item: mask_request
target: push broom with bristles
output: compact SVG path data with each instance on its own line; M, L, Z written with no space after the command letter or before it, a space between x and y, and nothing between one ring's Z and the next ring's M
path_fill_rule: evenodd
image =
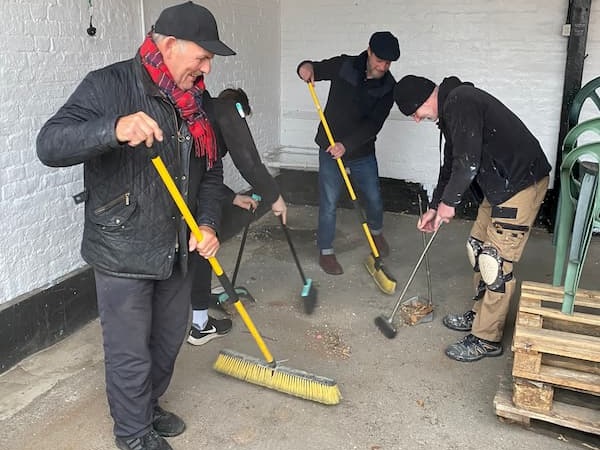
M230 281L215 257L208 257L209 262L213 270L247 328L257 344L265 359L265 361L229 350L222 350L214 364L215 370L238 379L305 399L330 405L338 404L342 398L336 382L332 379L311 374L307 372L286 367L278 364L274 359L254 324ZM151 154L151 160L162 180L192 232L198 241L203 240L203 235L164 163L159 155Z
M389 295L395 294L396 286L396 279L387 272L367 224L365 217L360 206L344 165L341 158L336 158L337 164L348 191L351 200L355 211L357 211L364 232L370 247L371 253L365 261L365 267L374 280L374 281L381 291ZM308 82L308 87L322 124L331 146L335 144L333 136L326 119L317 96L312 82Z

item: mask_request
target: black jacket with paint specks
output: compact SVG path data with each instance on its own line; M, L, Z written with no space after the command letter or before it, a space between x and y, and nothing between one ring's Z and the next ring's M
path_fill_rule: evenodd
M445 139L444 158L431 204L434 209L441 201L450 206L457 206L461 201L464 194L470 186L480 199L482 194L492 205L501 204L519 192L550 174L551 167L538 141L519 118L495 97L469 83L463 82L456 77L448 77L440 84L438 94L438 125Z
M134 148L118 142L115 133L115 125L119 117L142 111L154 118L163 131L163 142L154 141L153 151L160 155L198 223L218 230L220 221L223 178L222 164L219 158L209 170L206 166L206 158L195 157L192 137L186 125L181 121L175 108L163 95L143 67L138 54L134 59L117 63L89 73L57 113L46 122L37 137L37 155L44 164L54 167L64 167L83 163L85 192L85 218L81 252L85 261L98 270L119 277L162 280L170 277L176 259L183 270L187 270L189 230L150 160L148 150L143 143ZM210 119L213 115L210 96L206 92L203 96L203 107Z
M367 56L367 50L356 56L343 55L320 61L303 61L298 65L297 72L303 63L312 62L315 81L326 80L331 81L327 103L324 112L335 141L343 144L346 149L344 159L355 159L375 153L375 140L390 112L393 102L393 91L395 84L395 79L389 71L380 79L365 79ZM330 145L322 124L320 124L314 141L322 149L327 149Z

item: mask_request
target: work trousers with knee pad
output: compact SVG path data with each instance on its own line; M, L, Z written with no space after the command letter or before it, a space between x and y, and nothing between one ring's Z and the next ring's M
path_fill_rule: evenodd
M479 207L477 218L471 230L471 236L483 242L484 247L489 246L494 247L503 260L503 266L499 272L500 276L511 273L513 269L513 263L518 262L521 257L539 209L544 199L550 177L545 178L521 191L502 204L493 207L485 198ZM504 288L493 291L488 288L480 299L476 301L473 310L476 314L472 328L472 333L479 338L495 342L501 341L511 298L516 288L516 281L514 276L504 284ZM477 288L482 275L477 271L474 275L474 284Z
M189 270L185 276L176 263L171 277L165 280L146 280L114 277L95 270L98 309L102 328L105 364L106 390L110 411L114 421L114 433L116 437L129 438L140 437L152 429L153 408L157 405L159 397L166 391L172 376L176 358L186 335L190 308L191 282L193 271Z

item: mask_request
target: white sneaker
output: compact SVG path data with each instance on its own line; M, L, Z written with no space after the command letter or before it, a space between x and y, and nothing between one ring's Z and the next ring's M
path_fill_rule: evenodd
M193 323L187 339L187 342L192 345L200 346L216 338L221 337L230 332L232 328L232 321L229 319L216 319L209 316L207 324L204 330L200 330Z

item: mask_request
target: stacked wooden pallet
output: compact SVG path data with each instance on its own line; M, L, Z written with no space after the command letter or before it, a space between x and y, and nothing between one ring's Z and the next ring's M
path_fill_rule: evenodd
M562 314L561 307L564 293L562 288L536 282L523 282L512 347L514 354L512 370L512 382L509 386L502 384L494 400L496 415L526 424L533 418L590 433L600 434L600 292L578 289L575 301L575 311L573 315ZM578 392L576 403L557 399L562 391Z

